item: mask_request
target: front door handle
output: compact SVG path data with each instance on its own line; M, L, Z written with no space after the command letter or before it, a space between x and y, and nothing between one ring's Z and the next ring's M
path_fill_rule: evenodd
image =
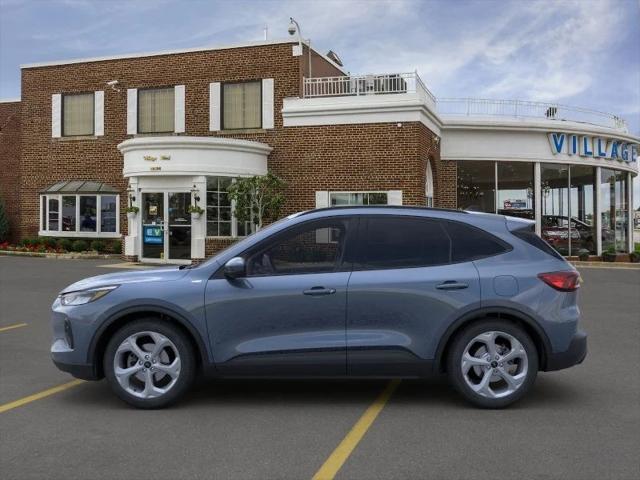
M334 294L336 293L336 290L331 288L327 288L320 286L316 286L309 289L303 291L303 295L318 296Z
M464 289L468 288L468 284L454 281L446 281L436 286L437 289L444 290L457 290Z

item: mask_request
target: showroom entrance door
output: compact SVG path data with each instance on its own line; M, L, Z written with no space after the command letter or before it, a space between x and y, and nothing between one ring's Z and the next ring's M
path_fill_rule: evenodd
M145 262L162 263L166 262L173 263L189 263L191 259L191 216L188 210L191 200L191 194L187 192L142 192L142 212L141 233L140 237L142 242L141 254L141 260Z

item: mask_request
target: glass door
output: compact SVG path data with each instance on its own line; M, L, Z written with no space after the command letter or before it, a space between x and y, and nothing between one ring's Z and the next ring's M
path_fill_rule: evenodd
M168 247L167 258L170 260L191 260L191 216L188 210L191 200L191 194L183 192L169 192L167 201L168 209Z
M165 224L164 220L165 216L165 193L157 192L152 193L142 193L142 259L165 260Z

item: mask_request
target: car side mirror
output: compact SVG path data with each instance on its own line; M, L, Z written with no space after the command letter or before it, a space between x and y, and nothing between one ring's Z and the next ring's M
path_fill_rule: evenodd
M234 257L227 261L224 266L223 272L226 278L240 278L246 276L246 265L245 260L241 257Z

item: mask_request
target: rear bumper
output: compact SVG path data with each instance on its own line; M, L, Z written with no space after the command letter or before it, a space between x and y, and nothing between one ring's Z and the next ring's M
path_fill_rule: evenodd
M578 331L574 336L570 343L569 348L563 352L557 352L549 354L547 359L545 371L554 371L564 369L582 363L587 355L587 337L586 333L582 331Z

